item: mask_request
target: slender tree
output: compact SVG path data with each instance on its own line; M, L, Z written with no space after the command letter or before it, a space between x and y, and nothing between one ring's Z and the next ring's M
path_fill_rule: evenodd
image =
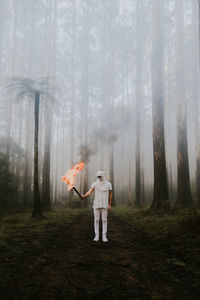
M11 78L7 88L16 92L16 98L21 100L25 97L32 99L34 99L34 122L35 126L34 133L34 193L33 206L32 217L42 216L41 205L41 199L39 190L38 165L38 147L39 125L40 100L41 95L48 97L50 100L52 97L50 93L50 80L47 78L40 78L35 80L27 78L15 77Z
M151 207L155 209L159 209L168 208L169 206L168 186L167 181L166 163L165 150L165 143L164 120L164 56L163 38L164 34L163 13L163 0L153 0L153 38L152 61L152 95L153 107L152 105L153 113L153 145L154 167L154 192L152 205Z
M138 0L137 3L137 38L136 71L136 166L135 185L136 193L135 204L136 206L140 206L141 202L141 149L140 145L141 141L140 142L141 130L141 118L142 86L142 77L143 61L142 46L143 42L142 39L143 35L142 28L142 14L143 0Z
M192 25L193 29L192 35L191 37L192 43L191 47L193 55L192 68L192 91L193 104L194 126L195 137L196 171L196 187L197 203L199 207L200 205L200 139L199 118L199 113L200 109L199 104L199 91L200 91L199 87L200 73L199 62L199 37L199 16L200 16L198 7L200 3L200 2L193 1L193 7L192 5L193 11Z
M18 14L18 4L17 0L14 0L13 5L13 13L12 40L12 52L11 61L10 76L13 77L15 72L16 66L16 52L17 34ZM7 103L7 116L6 135L7 139L6 148L6 156L8 161L9 161L10 147L10 142L12 125L13 111L13 101L12 94L9 94L8 100Z
M28 207L31 205L32 193L31 183L32 173L32 165L31 161L32 155L33 140L32 135L32 122L30 122L32 115L30 103L26 102L25 105L25 156L24 169L23 192L23 207ZM31 0L29 9L29 13L30 17L28 30L26 40L27 38L27 46L26 61L28 62L25 66L25 73L28 78L34 75L35 67L35 62L36 64L35 55L35 51L36 19L36 13L35 15L36 7L36 2L33 0Z
M23 198L22 203L23 201L23 207L27 207L30 205L31 201L31 196L32 192L31 187L31 162L30 164L31 156L32 140L31 135L31 131L32 127L30 122L31 118L31 114L30 107L29 103L26 103L25 110L25 154L24 171L23 190Z
M51 159L51 145L52 125L52 121L53 115L51 103L48 101L46 101L45 106L45 122L46 126L45 133L45 140L43 168L43 172L42 193L42 205L44 209L51 209L51 190L50 181ZM48 25L51 30L49 30L48 39L49 41L48 46L48 55L47 74L52 74L54 79L56 75L56 65L57 43L57 0L54 0L52 4L50 1L49 14L49 20ZM51 16L53 15L53 21Z
M186 103L184 86L185 84L184 71L184 21L183 4L182 0L176 0L176 55L176 85L177 107L177 165L178 163L177 170L178 175L177 190L177 196L176 205L179 206L184 207L192 204L192 198L190 184L188 153L187 123L187 105Z
M76 78L75 74L76 70L75 68L76 60L76 1L73 1L73 7L72 26L72 44L71 63L71 75L72 73L71 80L71 97L70 116L70 167L72 167L74 163L74 143L75 137L74 139L75 131L75 105L76 97L75 99L76 85ZM73 193L73 189L70 190L70 194L72 197Z
M114 162L114 144L115 140L114 127L113 129L114 123L114 101L115 97L116 79L116 18L118 6L117 7L118 2L113 0L111 0L110 6L111 20L109 36L109 73L110 71L108 85L109 83L108 90L108 103L109 111L113 111L113 117L112 122L110 118L109 119L109 129L108 127L110 141L109 142L109 173L111 184L112 182L113 194L112 205L115 206L116 204L115 197L115 193Z
M83 30L82 49L81 72L81 78L80 82L81 86L81 121L80 125L81 139L81 145L88 145L88 136L89 132L88 123L89 98L89 84L90 77L89 79L90 53L90 28L91 0L82 3L83 13ZM83 193L87 192L89 185L88 186L89 170L88 161L87 159L84 171L81 174L82 187ZM83 199L86 206L87 206L87 199ZM82 158L84 155L84 153L80 153ZM85 149L82 146L81 149Z

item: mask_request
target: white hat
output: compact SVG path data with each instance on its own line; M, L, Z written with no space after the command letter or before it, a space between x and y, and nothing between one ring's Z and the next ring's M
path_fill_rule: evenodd
M100 170L98 171L97 172L97 177L100 176L105 177L105 171Z

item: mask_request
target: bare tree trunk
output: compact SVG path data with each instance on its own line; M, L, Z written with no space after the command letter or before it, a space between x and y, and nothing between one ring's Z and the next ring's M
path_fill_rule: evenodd
M109 167L110 171L110 179L112 186L112 191L113 189L112 196L112 206L116 206L115 197L115 189L114 174L114 147L112 142L109 147L110 147L110 169Z
M88 125L89 93L89 51L90 53L89 46L89 5L88 1L84 3L83 2L84 16L83 32L84 38L83 54L82 65L81 81L82 101L82 108L81 133L83 143L87 145L88 143ZM81 173L83 188L83 193L86 193L88 190L88 175L89 177L88 170L88 161L86 161L85 170ZM87 198L84 198L85 206L87 206ZM82 152L81 155L82 157Z
M20 161L21 161L20 157L20 153L18 153L16 159L16 170L15 181L17 192L17 201L19 205L20 203L20 183L21 185L20 178L21 177L20 170L20 166L21 168ZM23 118L24 112L24 106L22 102L22 109L20 109L19 124L18 141L18 143L19 147L21 145L22 137Z
M166 161L165 152L165 143L164 120L164 86L163 82L164 72L164 62L163 55L164 57L163 40L164 33L163 18L163 0L153 0L153 42L152 65L152 87L153 107L152 105L153 113L153 144L154 166L154 190L153 201L151 207L155 209L162 209L169 208L168 184L167 183Z
M131 206L133 202L132 199L133 201L132 192L131 177L131 161L129 161L129 165L128 180L128 206ZM130 160L130 157L129 158Z
M73 38L72 45L72 61L71 66L72 70L72 84L71 88L72 88L71 94L71 98L70 125L70 167L72 167L74 163L74 144L75 124L75 80L75 69L76 43L76 1L74 1L73 4L73 35L72 40ZM73 189L71 189L70 192L70 196L73 196Z
M43 208L47 209L51 209L51 189L50 184L51 184L50 180L51 162L51 146L52 122L53 114L51 106L52 106L52 102L49 99L45 106L45 124L46 124L45 143L44 157L43 166L43 174L42 197L42 204ZM49 15L48 17L47 28L49 28L48 37L48 55L47 60L48 58L47 69L47 74L52 74L54 79L56 75L56 64L57 42L57 0L51 0L49 4ZM53 21L52 19L52 15L54 15Z
M142 10L143 4L142 0L138 0L137 3L137 47L136 68L136 170L135 183L136 195L135 204L136 206L140 206L141 202L141 150L140 146L141 140L140 141L141 133L141 113L142 91L142 80L143 60L142 47L143 43L142 38L143 40L142 23Z
M199 118L199 114L200 110L199 103L199 89L198 82L199 84L200 63L200 0L197 0L197 3L193 3L193 12L194 42L193 46L194 48L193 52L194 56L194 85L195 85L193 89L194 105L193 103L194 111L194 117L195 135L195 139L196 161L196 185L197 203L200 208L200 139ZM199 63L197 67L196 63L196 59L198 59ZM198 6L198 12L195 11ZM198 27L197 31L196 27Z
M13 8L14 14L12 34L12 48L11 67L11 77L13 77L15 71L15 67L16 49L17 30L18 14L18 5L17 0L14 0L14 3ZM9 163L10 147L11 135L11 131L13 112L13 101L12 94L8 97L7 106L7 116L6 135L6 158L8 161Z
M115 87L115 76L116 45L115 37L116 33L116 2L113 0L111 2L112 11L111 22L110 33L109 40L110 38L109 45L110 49L109 50L109 56L110 54L109 60L110 68L108 92L109 110L110 111L114 112ZM113 127L112 123L114 119L114 115L113 113L112 118L112 122L111 119L109 115L109 130L108 128L109 134L109 175L112 186L113 191L112 194L112 205L114 206L116 205L115 196L115 190L114 185L115 187L114 168L114 141L115 141L113 133Z
M39 126L39 114L40 98L40 94L41 93L37 92L35 94L35 113L34 111L35 117L35 123L34 142L34 191L33 208L32 217L39 216L43 215L42 214L41 209L41 202L39 190L38 171L38 144Z
M32 194L31 187L31 163L30 164L31 156L31 135L30 110L30 105L28 104L26 104L27 108L25 111L26 118L25 119L25 157L24 172L23 191L23 207L26 207L30 205L31 201L31 192Z
M185 85L184 74L184 31L183 33L184 23L183 4L182 0L176 0L176 37L176 78L177 104L177 165L178 178L177 195L176 206L184 207L192 205L192 197L190 183L188 153L187 125L187 106L185 98L184 83Z
M58 174L58 170L59 154L59 121L57 125L56 140L56 144L55 148L56 152L55 167L55 178L56 178L55 182L54 193L54 203L57 203L58 201L58 180L57 182ZM58 114L58 118L59 120L59 116Z
M50 108L51 103L46 104L45 121L46 125L45 144L44 158L43 165L43 175L42 194L42 207L49 210L50 208L51 210L50 191L50 153L51 145L52 119L52 115L51 106Z
M31 187L32 173L32 163L30 163L31 158L32 154L32 145L33 141L31 136L32 128L30 121L31 116L30 113L30 106L31 105L27 104L27 108L25 112L26 117L25 118L25 158L24 171L23 192L23 206L26 207L30 206L32 201L32 191ZM28 59L29 63L27 66L26 72L30 78L31 77L32 77L34 73L34 68L35 56L34 52L35 42L35 1L33 0L31 1L30 12L28 13L31 13L30 26L29 32L27 37L29 42L28 46L27 61Z

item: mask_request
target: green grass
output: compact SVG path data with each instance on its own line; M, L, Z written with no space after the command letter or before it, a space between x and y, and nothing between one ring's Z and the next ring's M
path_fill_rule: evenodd
M23 250L23 245L20 243L24 241L24 236L28 237L32 237L33 240L39 237L44 234L47 229L51 228L51 226L56 227L66 224L70 224L75 221L76 217L81 214L87 211L89 209L75 209L65 208L59 209L55 208L51 211L44 213L45 219L31 219L31 212L17 213L5 213L1 215L0 222L0 249L4 249L18 251Z
M147 209L137 209L124 206L120 206L112 208L112 213L120 218L124 222L130 226L130 229L143 231L145 233L150 237L154 239L166 238L170 236L181 234L185 234L189 233L191 234L195 234L199 232L200 226L200 211L195 209L175 210L164 213L162 212L155 212L151 210Z
M139 236L143 236L153 247L162 253L165 253L168 257L166 264L171 268L175 267L183 270L197 280L200 274L200 250L200 211L195 209L173 210L166 213L160 212L156 212L146 209L137 209L121 206L120 207L112 208L112 213L120 219L130 232L138 232ZM133 235L133 245L134 243L134 233Z
M146 209L136 209L122 206L120 207L112 208L112 213L116 216L120 218L124 225L128 227L129 232L140 232L142 236L146 238L155 248L167 254L169 258L168 263L172 265L176 265L181 268L184 268L193 274L193 276L200 276L200 250L200 211L195 209L173 210L166 213L160 212L156 212Z

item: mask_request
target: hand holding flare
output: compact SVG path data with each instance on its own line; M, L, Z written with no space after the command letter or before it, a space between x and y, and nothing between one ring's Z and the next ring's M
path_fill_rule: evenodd
M62 181L66 183L68 186L68 191L69 191L73 188L81 198L82 198L81 194L78 192L74 186L75 182L76 175L81 171L84 169L85 163L82 161L78 163L69 170L66 174L66 175L62 177Z

